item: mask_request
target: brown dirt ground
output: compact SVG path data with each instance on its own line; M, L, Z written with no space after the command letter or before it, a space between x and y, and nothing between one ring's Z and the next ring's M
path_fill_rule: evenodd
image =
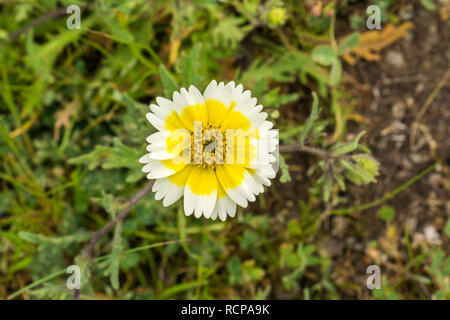
M396 224L399 236L391 239L380 235L380 221L376 216L376 210L370 210L360 215L363 223L373 228L368 228L368 234L361 235L364 242L378 239L382 249L397 251L390 254L392 265L385 266L392 275L401 272L405 262L406 255L401 233L406 224L412 237L413 248L418 247L425 227L434 226L444 242L444 248L449 248L443 229L446 222L450 215L450 107L450 77L448 77L450 32L447 22L441 21L437 12L429 12L418 4L413 9L413 19L414 29L403 39L384 51L383 60L377 63L367 63L348 71L357 81L368 86L370 90L355 92L359 99L356 111L371 121L367 125L369 144L375 156L381 163L381 174L376 185L372 185L361 194L354 193L357 201L362 203L376 199L400 185L436 161L441 160L436 170L398 195L387 203L396 209ZM440 82L444 85L421 118L420 115L430 95ZM402 56L404 64L396 64L389 60L389 56ZM366 249L364 260L367 262L375 260L372 252ZM445 82L441 82L444 77L447 77Z
M344 66L348 89L356 99L354 113L361 115L366 121L362 123L348 122L348 134L366 130L366 142L381 165L378 181L366 187L350 187L345 194L351 204L363 204L380 198L387 192L391 191L437 161L441 161L435 170L385 204L395 207L396 213L393 228L389 228L377 216L378 207L346 216L330 216L323 221L321 234L315 243L325 248L333 260L332 281L338 284L341 298L370 299L371 293L365 287L367 265L378 264L390 280L404 278L406 282L400 289L403 296L407 298L430 297L427 288L410 281L404 267L408 262L404 238L404 227L408 227L414 252L418 251L419 246L427 248L432 245L424 239L424 227L433 226L440 236L444 250L450 247L443 230L445 223L450 216L450 100L450 75L445 82L440 81L449 69L449 57L450 29L446 22L441 21L437 12L426 11L419 3L414 5L404 4L399 7L411 11L414 28L402 39L382 51L382 60L375 62L360 61L354 66ZM302 194L307 194L304 182L306 178L305 174L311 159L309 155L299 154L288 160L293 181L279 188L275 184L273 210L277 212L275 225L286 225L290 215L298 215L299 209L297 203ZM417 119L428 98L440 82L444 84L421 119ZM296 298L282 293L275 293L273 298ZM339 20L337 32L349 33L349 29L339 28ZM375 250L370 244L375 240L379 244ZM292 116L292 110L282 110L287 112ZM283 194L278 194L277 190L283 190ZM386 260L381 255L388 255Z

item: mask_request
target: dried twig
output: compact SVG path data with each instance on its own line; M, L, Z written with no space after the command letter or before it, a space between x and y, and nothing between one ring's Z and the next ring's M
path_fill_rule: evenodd
M47 13L40 17L32 21L32 22L25 26L9 34L9 40L13 40L20 36L20 35L25 33L29 30L34 28L50 20L59 18L67 14L66 12L67 8L65 7L63 8L59 8L55 10L47 12ZM89 4L80 7L81 10L86 9L91 5Z
M442 88L445 84L447 80L447 79L450 75L450 68L449 68L439 82L436 87L428 97L424 104L420 110L416 117L416 120L419 121L424 116L434 99L439 93Z
M126 206L123 210L115 219L110 221L103 227L97 231L92 234L91 241L83 252L87 256L91 258L94 256L94 252L96 244L101 240L101 238L111 230L117 222L122 221L127 217L129 213L134 207L138 202L138 201L151 191L153 184L154 180L150 180L132 199L130 199Z
M284 153L299 152L303 152L313 154L319 156L323 158L327 158L331 157L331 155L325 151L318 148L303 146L299 144L296 144L292 145L288 145L280 146L279 148L279 152Z

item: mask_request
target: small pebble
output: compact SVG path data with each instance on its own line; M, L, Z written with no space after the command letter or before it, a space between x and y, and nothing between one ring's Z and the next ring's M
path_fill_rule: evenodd
M405 114L405 105L404 103L399 101L394 104L392 108L392 114L394 118L399 119L399 120L403 118Z
M435 227L431 225L424 227L424 234L426 239L429 243L436 244L440 244L441 242L440 236Z
M399 69L404 67L405 65L405 61L403 56L400 52L391 50L386 53L385 58L386 62L393 67Z

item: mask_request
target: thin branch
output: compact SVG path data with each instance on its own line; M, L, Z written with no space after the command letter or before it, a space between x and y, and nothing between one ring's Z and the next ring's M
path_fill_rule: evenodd
M67 8L66 7L62 8L61 8L51 11L48 12L42 16L32 21L32 22L25 26L9 34L9 40L13 40L20 36L21 34L25 33L29 30L34 28L50 20L59 18L67 14L66 12ZM87 9L90 5L91 4L86 4L88 5L81 6L80 9L81 10Z
M435 88L429 96L420 110L416 118L416 120L420 120L424 115L425 114L435 98L439 93L442 88L445 84L447 80L447 79L450 75L450 68L449 68L439 82Z
M102 237L108 233L114 227L116 223L121 222L127 217L130 212L139 201L141 199L148 193L151 191L154 181L150 179L146 184L133 198L129 200L122 212L114 219L110 221L103 227L92 234L90 243L87 246L83 251L84 255L89 258L93 258L96 244L100 241ZM77 300L80 298L80 290L76 289L74 292L74 299Z
M92 237L90 242L83 252L87 256L91 258L94 256L94 252L96 244L100 241L102 237L106 234L114 227L117 222L122 221L127 217L129 213L134 207L138 202L141 199L148 193L151 191L154 181L150 180L132 199L130 199L126 206L123 210L115 219L110 221L103 227L97 231L92 234Z
M308 153L316 155L326 159L331 157L331 155L325 151L318 148L303 146L299 144L294 144L296 145L288 145L280 146L279 148L279 152L283 153L300 152Z
M332 210L330 214L341 215L349 214L356 211L362 211L382 204L388 200L391 199L399 193L406 189L411 185L417 182L423 177L432 171L440 161L438 161L421 172L409 180L392 191L387 193L382 197L378 199L371 202L355 206L349 208Z

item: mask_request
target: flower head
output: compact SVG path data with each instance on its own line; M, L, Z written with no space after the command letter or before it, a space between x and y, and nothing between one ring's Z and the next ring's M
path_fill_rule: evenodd
M163 199L163 206L170 206L184 195L184 210L186 215L194 214L198 218L203 215L207 218L225 220L227 216L235 217L237 205L247 207L249 201L255 201L255 196L263 192L265 186L270 186L270 180L276 176L271 164L277 160L273 153L276 149L278 143L276 130L272 129L272 123L266 120L268 114L262 111L262 105L257 105L257 98L252 98L249 90L244 91L242 85L236 86L234 82L225 83L213 80L207 87L202 95L196 87L190 86L188 90L184 88L173 93L173 100L158 97L155 104L150 105L151 112L147 113L147 119L159 131L147 137L147 154L138 160L145 165L142 170L147 173L147 179L156 179L153 188L157 200Z
M286 9L281 7L275 7L271 9L269 13L269 21L272 28L276 27L279 25L283 25L286 21L287 20Z

